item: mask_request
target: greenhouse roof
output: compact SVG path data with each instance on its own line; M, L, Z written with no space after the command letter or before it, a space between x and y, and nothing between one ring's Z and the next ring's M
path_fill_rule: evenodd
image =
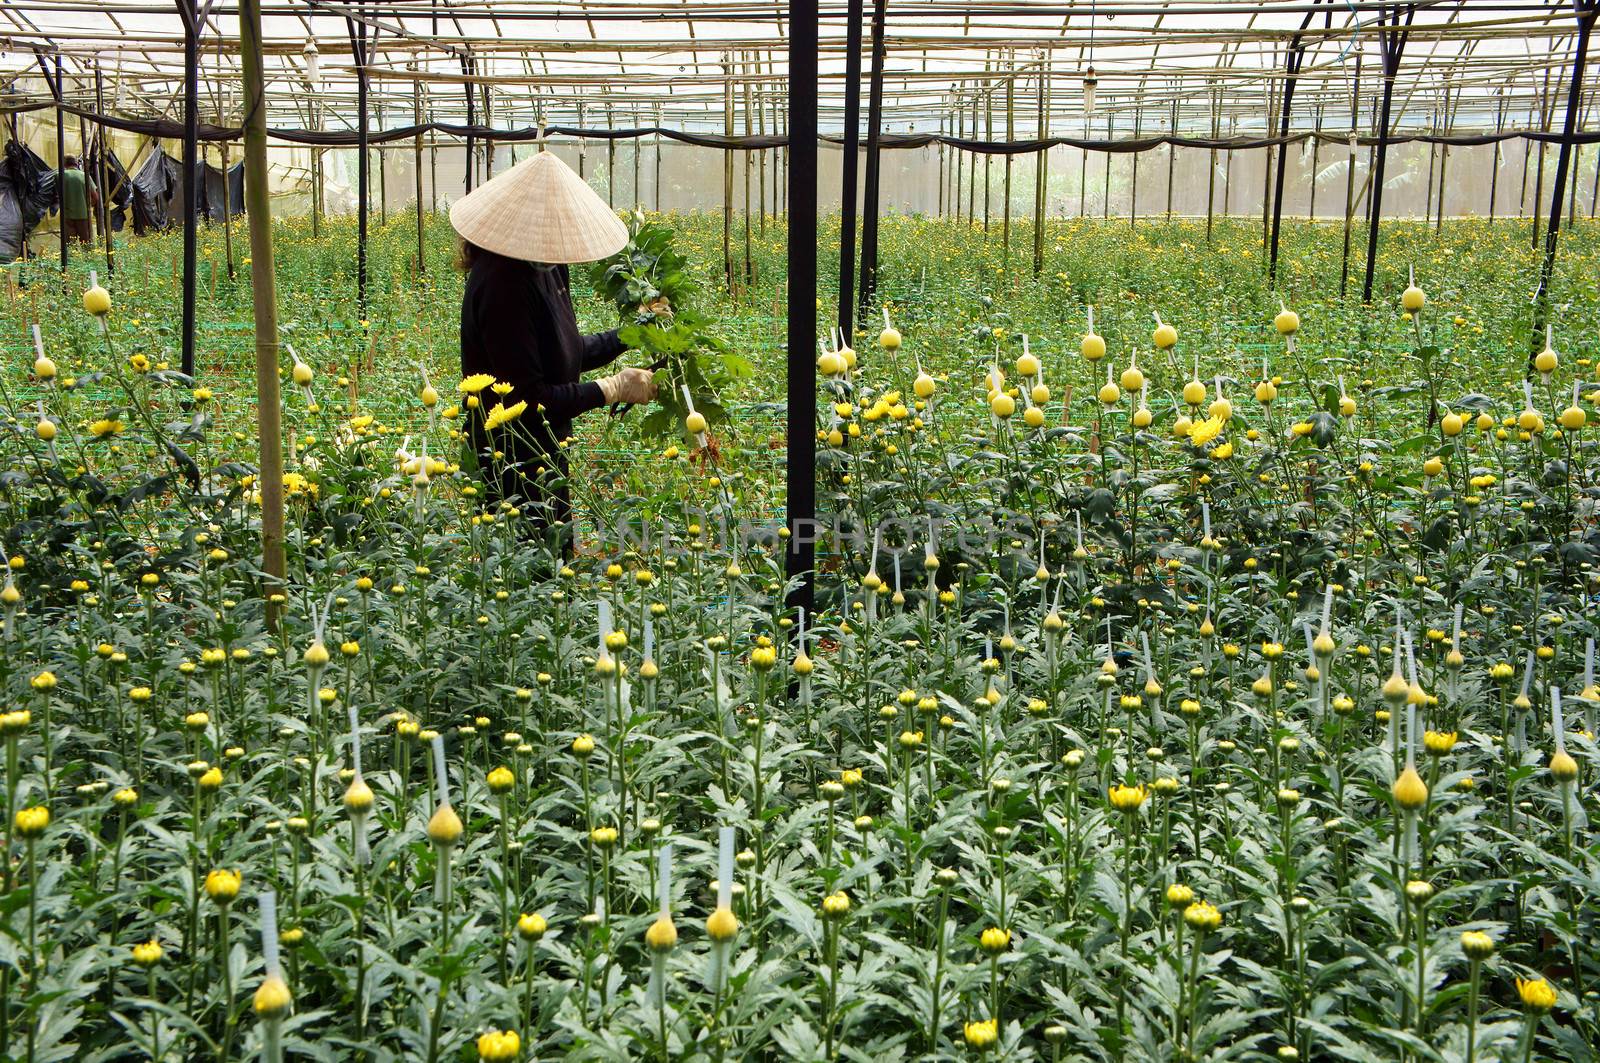
M1362 0L1101 0L1043 4L976 0L890 0L885 25L884 129L894 132L954 132L980 115L980 139L1004 139L1008 95L1015 138L1037 135L1041 79L1051 134L1127 135L1137 122L1147 134L1171 129L1195 135L1261 134L1282 91L1289 51L1303 46L1292 128L1348 131L1355 103L1361 131L1370 131L1381 76L1379 21L1385 11L1409 10L1408 37L1396 76L1395 125L1401 129L1465 131L1543 127L1561 99L1576 37L1570 4L1527 0L1424 0L1403 6ZM466 83L478 86L473 118L501 129L547 124L596 129L659 125L693 132L781 131L787 72L787 4L771 0L518 0L476 4L429 0L264 0L271 127L349 130L357 123L353 36L364 26L369 50L369 118L374 129L409 126L419 105L426 119L459 124L467 119ZM102 75L105 112L129 118L180 118L184 70L184 19L173 6L142 0L17 0L0 7L0 65L13 107L52 99L39 60L60 58L67 102L96 111L95 73ZM241 101L236 2L205 5L199 74L202 121L237 126ZM849 6L836 0L822 9L819 94L822 132L835 133L843 126ZM1085 80L1095 78L1093 113L1085 116Z

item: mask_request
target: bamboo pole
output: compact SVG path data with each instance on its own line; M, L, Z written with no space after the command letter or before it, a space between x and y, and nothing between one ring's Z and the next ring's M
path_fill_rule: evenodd
M1039 276L1043 270L1048 160L1048 147L1046 142L1049 134L1047 103L1047 89L1048 69L1044 62L1040 63L1037 103L1038 107L1037 127L1041 144L1038 154L1035 182L1035 218L1033 252L1033 275Z
M1213 147L1209 149L1208 172L1207 217L1206 235L1208 244L1212 241L1215 198L1215 183L1217 149ZM1211 94L1212 111L1211 116L1211 136L1214 141L1219 138L1220 129L1219 100L1219 93L1214 87Z
M244 115L245 191L253 270L251 274L256 350L256 378L261 502L262 570L266 574L269 628L276 629L278 608L270 604L272 593L282 587L285 581L283 475L278 364L278 332L267 157L266 114L262 57L260 0L239 0L240 40L245 99Z
M419 276L426 274L426 260L424 234L422 153L423 139L420 129L423 123L422 87L420 81L413 81L413 120L418 129L413 144L417 254L417 270ZM416 63L411 63L411 69L416 70Z
M731 293L735 290L733 258L731 241L733 204L733 153L731 148L723 148L723 219L722 248L725 283L727 291ZM724 135L731 139L734 134L733 98L733 81L730 53L723 54L724 91Z
M1003 172L1004 197L1002 226L1003 232L1003 260L1008 267L1011 235L1013 173L1013 154L1008 151L1004 157ZM1006 139L1013 142L1016 136L1015 125L1015 54L1013 50L1008 65L1012 72L1007 76L1005 96L1006 128Z
M233 250L231 218L232 214L230 179L230 154L228 141L223 141L220 145L220 153L222 168L223 223L226 271L230 280L235 279L236 273Z

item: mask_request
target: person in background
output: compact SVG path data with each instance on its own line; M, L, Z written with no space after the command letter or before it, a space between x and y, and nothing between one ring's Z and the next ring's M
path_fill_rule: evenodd
M651 402L657 392L652 372L630 367L596 380L583 381L580 374L609 365L625 350L615 330L585 336L579 332L569 286L568 264L598 261L620 252L628 242L627 227L587 184L552 152L537 153L479 187L451 207L450 220L461 241L461 265L467 274L461 314L461 356L464 385L485 384L467 395L467 433L492 501L518 501L538 528L555 528L562 553L571 547L565 527L570 520L567 458L561 443L572 435L574 418L607 404ZM527 404L519 416L503 418L520 403ZM499 391L483 380L486 376L499 383Z
M93 241L90 219L99 206L98 190L82 170L76 157L67 155L63 161L61 200L61 222L70 241L87 244Z

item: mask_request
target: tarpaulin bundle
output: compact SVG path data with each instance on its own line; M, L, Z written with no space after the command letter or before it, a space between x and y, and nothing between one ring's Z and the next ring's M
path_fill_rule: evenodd
M43 159L24 145L13 139L5 145L4 158L0 160L0 259L11 260L22 254L27 235L55 205L56 174Z
M1097 152L1136 153L1167 146L1223 150L1247 150L1303 143L1315 138L1325 144L1344 145L1351 139L1347 133L1305 131L1282 136L1212 138L1168 135L1116 140L1059 136L1042 139L1002 141L981 140L930 133L881 133L881 148L921 148L939 144L980 154L1011 155L1034 153L1046 148L1071 147ZM693 146L727 150L765 150L788 146L789 138L783 134L735 136L688 132L651 125L609 130L557 125L501 129L477 124L430 122L369 132L368 143L376 145L408 140L428 133L506 143L536 142L542 135L601 140L633 139L654 136ZM1522 138L1535 143L1560 144L1563 135L1558 131L1508 130L1482 133L1396 133L1387 138L1388 144L1420 143L1470 147ZM184 124L168 119L138 119L100 115L87 109L65 104L64 111L116 129L164 139L183 139ZM357 131L267 129L269 138L312 147L355 147L360 142ZM197 138L204 143L241 140L242 128L200 123ZM0 107L0 113L17 113L51 108L54 103L32 103ZM1573 144L1600 143L1600 131L1574 133ZM1355 136L1358 146L1376 145L1380 139L1374 135ZM823 134L821 142L840 144L844 138Z
M130 176L113 151L105 151L103 165L101 157L102 145L97 141L91 148L84 161L85 171L98 188L103 173L106 187L100 190L107 205L110 225L113 232L119 232L125 227L132 201L133 189Z

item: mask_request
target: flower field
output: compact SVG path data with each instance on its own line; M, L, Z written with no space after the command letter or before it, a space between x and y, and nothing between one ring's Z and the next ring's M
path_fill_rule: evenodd
M1258 223L1148 225L1051 222L1044 274L1031 276L1031 237L924 219L885 220L882 297L849 346L818 352L818 610L803 616L783 604L783 226L767 220L744 289L718 293L720 217L667 219L702 280L702 311L743 366L721 382L726 422L658 439L639 416L588 415L570 445L577 549L565 558L457 463L467 418L520 430L487 381L460 381L455 332L460 293L443 218L429 226L429 273L416 277L406 219L376 231L368 306L355 303L350 226L278 227L290 570L281 586L261 572L246 261L230 281L211 231L197 378L175 373L177 313L167 237L123 247L102 306L86 270L15 274L0 310L0 508L5 857L0 895L0 1059L584 1059L1593 1060L1600 1040L1600 845L1596 841L1595 596L1600 589L1597 230L1564 233L1548 338L1529 335L1535 255L1526 223L1386 226L1374 305L1340 297L1340 231L1288 224L1277 288L1265 285ZM584 326L613 327L618 311L574 276Z

